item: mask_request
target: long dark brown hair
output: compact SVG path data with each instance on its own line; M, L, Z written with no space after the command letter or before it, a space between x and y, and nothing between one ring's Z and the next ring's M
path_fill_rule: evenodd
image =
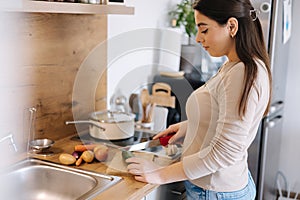
M230 17L237 18L239 27L235 37L236 43L236 48L237 54L239 58L245 65L244 89L242 95L240 99L239 108L239 115L244 117L247 107L247 103L250 91L252 87L257 76L257 65L255 61L255 58L259 59L263 61L266 67L268 73L270 85L270 96L267 108L264 113L265 116L269 111L271 95L272 81L269 59L264 40L261 24L254 11L254 9L249 0L199 0L194 3L193 8L198 11L202 14L211 19L215 21L221 25L225 25Z

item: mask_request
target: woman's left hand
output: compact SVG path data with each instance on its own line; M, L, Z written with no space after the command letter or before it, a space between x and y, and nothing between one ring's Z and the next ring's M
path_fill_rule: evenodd
M133 157L126 160L126 162L130 164L127 167L128 171L136 177L134 178L138 181L156 184L163 184L163 181L160 172L163 167L160 166L156 164L152 161L147 160L142 158L137 157Z

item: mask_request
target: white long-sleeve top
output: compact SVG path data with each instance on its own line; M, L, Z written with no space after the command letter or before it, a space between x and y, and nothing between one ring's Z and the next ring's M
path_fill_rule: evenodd
M188 99L186 107L187 119L186 134L183 146L182 160L185 173L191 182L198 186L209 190L226 192L239 190L245 187L248 182L247 150L256 135L261 120L269 100L269 81L265 65L257 60L258 72L256 80L250 92L245 116L241 119L238 112L239 104L243 89L244 73L245 65L241 62L236 63L228 62L223 65L215 76L209 80L206 84L194 91Z

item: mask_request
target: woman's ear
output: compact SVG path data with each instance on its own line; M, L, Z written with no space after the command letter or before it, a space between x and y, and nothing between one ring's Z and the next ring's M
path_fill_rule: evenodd
M233 38L236 34L238 30L238 20L236 18L232 17L228 19L227 24L228 29L231 37Z

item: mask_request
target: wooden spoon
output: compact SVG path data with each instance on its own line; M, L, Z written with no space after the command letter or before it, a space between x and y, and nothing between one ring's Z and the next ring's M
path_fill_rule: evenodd
M154 109L156 105L155 103L151 103L149 104L150 106L148 113L147 111L147 116L146 121L147 123L151 123L153 118Z
M149 93L147 89L142 89L140 96L141 101L142 105L143 113L142 122L146 122L147 118L147 107L150 102L150 97Z
M129 100L129 105L131 109L131 110L134 114L134 107L133 103L134 105L134 100L137 96L137 94L134 94L134 93L130 95Z

